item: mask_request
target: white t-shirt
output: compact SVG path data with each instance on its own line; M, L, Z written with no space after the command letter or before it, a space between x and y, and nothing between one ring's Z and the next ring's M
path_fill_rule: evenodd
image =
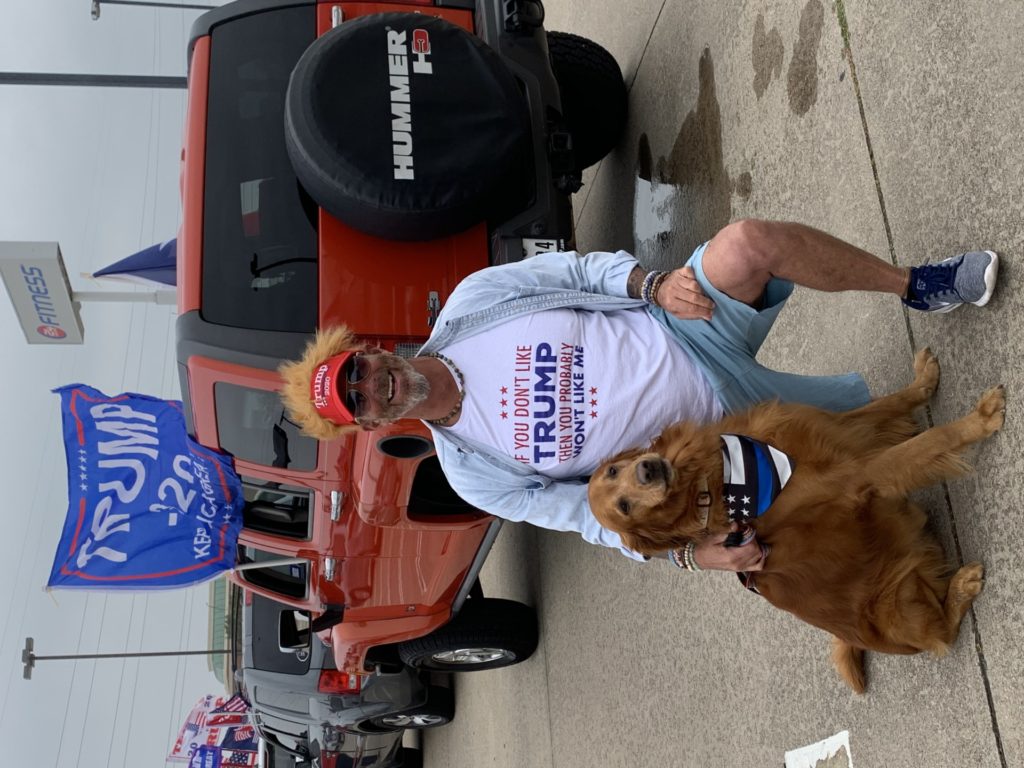
M559 480L591 474L604 459L624 449L648 444L665 426L684 419L706 422L722 417L722 409L706 379L687 354L643 308L606 313L567 309L548 310L516 318L478 335L451 344L441 350L465 375L465 397L458 422L450 429L464 438L488 445L532 467L540 473Z

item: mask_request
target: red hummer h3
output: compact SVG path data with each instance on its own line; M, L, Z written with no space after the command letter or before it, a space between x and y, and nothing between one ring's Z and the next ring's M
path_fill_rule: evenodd
M574 35L544 32L540 0L406 0L402 2L327 2L312 0L239 0L200 16L191 33L182 179L183 221L179 237L177 355L189 430L201 443L231 453L244 483L246 502L238 562L299 558L298 563L241 571L232 576L248 589L312 613L315 627L332 644L338 668L354 672L401 663L436 669L481 669L516 663L537 646L536 615L520 603L482 598L477 576L501 523L460 500L443 477L428 430L414 419L325 443L306 437L288 418L278 397L280 362L298 357L316 329L344 323L371 345L413 356L458 280L480 268L572 245L571 194L580 187L581 171L614 147L626 121L626 92L618 66L602 47Z

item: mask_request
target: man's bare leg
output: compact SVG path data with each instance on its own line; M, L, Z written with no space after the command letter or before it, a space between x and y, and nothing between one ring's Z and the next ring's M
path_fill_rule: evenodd
M711 284L733 298L755 306L769 280L774 277L790 280L795 284L823 291L859 290L890 293L902 297L906 294L910 270L895 266L863 250L816 229L795 223L742 220L728 225L712 238L703 256L704 271Z

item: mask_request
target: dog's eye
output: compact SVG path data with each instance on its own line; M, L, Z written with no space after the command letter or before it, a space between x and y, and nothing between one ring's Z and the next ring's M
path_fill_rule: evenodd
M610 465L607 470L607 474L609 478L614 478L617 474L617 469L614 465Z
M630 511L630 503L624 499L620 499L618 503L618 507L621 512L625 515L629 515Z

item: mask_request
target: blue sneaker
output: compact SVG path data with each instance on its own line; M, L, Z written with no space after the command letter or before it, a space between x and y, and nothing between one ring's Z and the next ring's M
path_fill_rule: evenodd
M983 306L988 302L994 290L998 271L998 255L991 251L975 251L959 255L931 265L927 264L911 268L907 296L902 302L911 308L923 311L941 313L948 312L965 303Z

